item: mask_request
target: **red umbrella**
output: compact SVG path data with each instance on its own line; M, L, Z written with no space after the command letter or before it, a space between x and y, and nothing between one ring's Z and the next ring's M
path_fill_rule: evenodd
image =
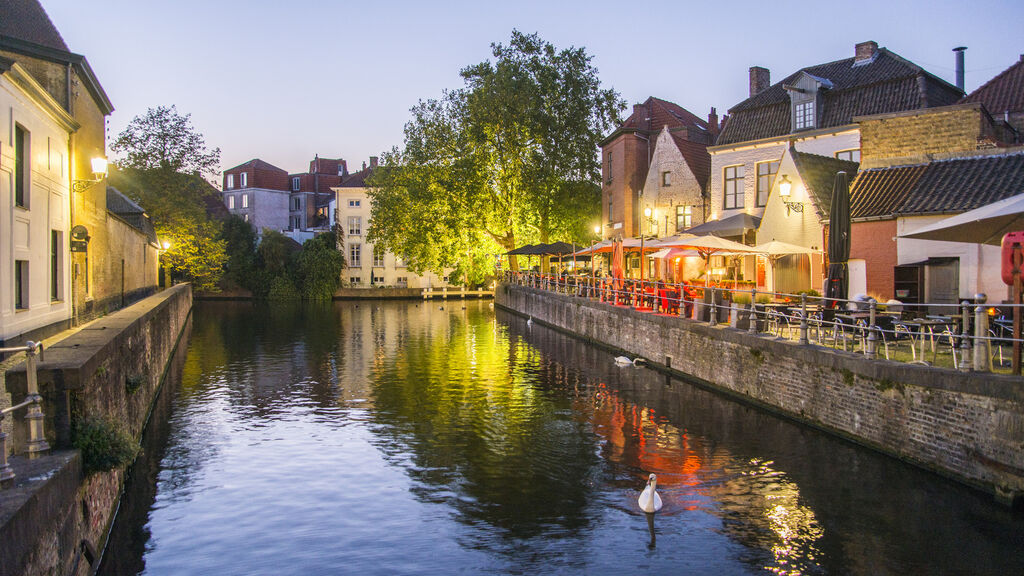
M624 278L624 267L625 269L623 245L621 241L616 241L613 246L612 260L611 267L613 278L620 279Z

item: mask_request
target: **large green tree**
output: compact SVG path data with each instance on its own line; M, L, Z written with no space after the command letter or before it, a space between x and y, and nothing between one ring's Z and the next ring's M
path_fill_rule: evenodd
M614 90L601 88L596 69L583 48L558 49L536 36L513 31L509 45L492 44L493 59L462 69L465 86L413 107L413 119L406 125L404 147L384 154L381 167L371 179L373 206L369 239L380 247L404 256L414 271L455 268L457 276L478 282L492 269L495 255L527 242L563 240L587 243L586 232L600 216L600 167L597 151L601 136L617 124L625 105Z
M162 254L163 263L177 276L186 278L193 282L197 290L217 290L226 259L225 242L221 235L221 223L208 212L208 207L220 205L219 193L205 178L214 175L219 161L219 149L207 150L203 137L192 125L187 114L183 116L173 106L152 108L144 115L136 117L110 147L118 156L109 182L141 205L152 218L159 240L170 242L170 248Z

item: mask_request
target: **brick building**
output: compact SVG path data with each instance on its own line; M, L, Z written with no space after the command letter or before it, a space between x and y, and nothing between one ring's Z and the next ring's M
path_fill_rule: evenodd
M289 207L289 176L286 171L259 159L254 159L223 172L223 189L222 193L224 204L230 213L241 217L252 225L259 235L264 229L283 230L289 227L288 213Z
M603 238L630 237L641 234L663 236L703 222L706 209L705 189L707 184L710 161L706 148L715 141L719 123L713 107L707 121L703 120L676 104L650 96L644 103L634 105L633 113L614 131L600 143L602 154L603 193L602 198ZM644 217L644 208L652 208L651 220Z

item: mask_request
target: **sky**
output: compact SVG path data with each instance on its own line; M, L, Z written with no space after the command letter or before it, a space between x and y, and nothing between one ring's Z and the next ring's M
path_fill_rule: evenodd
M401 144L410 109L417 101L440 97L445 89L461 88L460 69L491 58L490 43L508 43L512 29L538 34L558 48L584 47L596 66L603 86L614 88L629 105L654 96L677 103L704 119L713 105L721 115L748 96L748 68L755 65L769 68L773 83L803 67L854 56L854 44L871 39L947 81L954 82L954 47L966 45L966 86L968 93L1018 60L1024 52L1024 0L789 2L603 1L485 1L195 0L40 0L71 50L85 55L115 108L108 122L109 141L150 107L175 105L205 137L208 147L220 147L222 170L258 157L290 172L305 171L314 155L346 159L351 169Z

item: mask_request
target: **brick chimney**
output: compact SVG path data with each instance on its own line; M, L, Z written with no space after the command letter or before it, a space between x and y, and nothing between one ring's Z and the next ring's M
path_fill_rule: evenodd
M855 45L855 64L868 61L874 58L878 51L878 44L874 41L865 41L867 42L862 42Z
M376 156L371 156L369 157L370 161L370 168L372 169L377 167L378 165L378 157Z
M767 89L770 85L770 71L766 68L754 66L749 68L749 93L750 97L753 97Z
M717 112L715 107L711 107L710 112L708 116L708 130L711 136L712 141L713 143L716 137L717 137L719 125Z

